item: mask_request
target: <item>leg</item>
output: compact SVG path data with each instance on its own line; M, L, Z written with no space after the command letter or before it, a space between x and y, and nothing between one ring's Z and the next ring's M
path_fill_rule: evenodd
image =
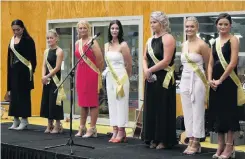
M92 108L91 106L90 110L91 120L90 128L87 132L83 137L85 138L92 137L97 137L96 122L97 122L98 114L98 109L99 111L98 107L94 107Z
M91 122L90 127L96 127L96 124L99 112L99 108L97 107L91 107L90 110L91 118Z
M106 82L107 96L108 100L109 114L110 124L113 128L113 133L112 138L108 141L111 142L116 138L116 137L118 133L117 116L116 99L115 83L113 83L113 79L110 78L112 78L109 72L106 79Z
M193 131L192 133L193 127L193 110L192 105L191 98L189 94L189 92L182 92L181 95L182 106L183 108L184 120L186 136L187 137L190 139L188 145L188 146L184 151L183 153L186 154L187 152L191 147L191 146L193 139Z
M218 148L216 152L212 157L212 158L216 159L214 158L219 158L222 153L223 152L225 147L225 143L224 134L222 133L218 133Z
M193 140L190 148L188 149L187 154L192 155L196 154L197 153L201 153L201 149L200 140L199 138L193 138Z
M52 119L48 119L48 125L44 133L50 133L53 129L54 128L53 121Z
M192 129L193 135L194 138L193 143L191 146L191 149L186 153L191 154L200 153L201 151L200 138L206 137L205 136L204 120L205 108L204 104L205 102L205 88L203 84L201 82L203 81L195 81L194 90L194 102L192 102L193 118L193 125Z
M63 132L63 128L61 123L60 120L56 120L56 121L55 125L53 129L50 133L54 134L61 133Z
M109 141L109 142L113 142L113 140L117 137L118 131L118 127L117 126L113 126L113 134L110 140Z
M234 132L232 131L228 131L227 135L227 139L225 148L220 157L222 159L235 158L235 154L234 147L233 142L234 144Z
M125 127L127 126L128 122L128 115L129 107L128 109L129 95L129 82L128 82L126 83L125 83L123 87L124 87L124 91L125 95L124 97L120 99L116 99L116 103L115 108L116 106L117 121L117 125L119 128L119 130L116 138L114 142L119 142L126 141L126 136Z
M83 136L86 132L87 130L86 126L86 122L88 114L88 108L84 107L81 107L81 114L80 123L79 130L77 134L75 136L79 137Z
M119 127L117 137L111 142L116 143L123 143L127 142L126 136L125 127Z

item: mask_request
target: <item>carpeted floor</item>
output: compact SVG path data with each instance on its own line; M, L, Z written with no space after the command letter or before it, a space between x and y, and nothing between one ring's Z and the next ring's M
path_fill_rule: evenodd
M194 156L185 156L181 154L185 147L181 145L179 145L171 149L165 150L159 150L151 149L147 148L145 144L141 140L137 139L129 138L128 143L124 143L118 144L108 143L109 136L103 134L99 134L97 138L90 138L86 139L74 137L74 143L88 146L92 146L96 149L91 149L83 147L73 146L72 149L75 156L83 158L96 159L197 159L210 159L216 150L204 148L202 151L202 153ZM51 152L57 154L65 154L69 155L70 151L69 146L65 146L47 150L43 150L46 146L50 146L62 144L65 144L69 138L69 130L65 129L63 134L44 134L45 127L33 125L29 125L27 130L21 131L10 130L6 129L10 126L10 123L1 123L1 145L8 145L22 147L30 149L34 149L44 153ZM245 153L237 153L237 159L245 158ZM74 131L72 137L75 133Z

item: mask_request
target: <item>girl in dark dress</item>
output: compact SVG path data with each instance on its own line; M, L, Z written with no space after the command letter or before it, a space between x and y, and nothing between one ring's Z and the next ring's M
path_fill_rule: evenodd
M208 71L208 78L210 86L209 103L209 128L213 131L218 132L218 148L216 152L213 156L213 158L220 158L224 159L231 158L235 157L235 153L233 145L234 138L234 132L240 129L238 116L237 97L237 87L233 80L231 79L230 75L233 70L237 74L237 66L239 47L238 39L234 36L230 34L231 25L232 23L231 16L225 13L221 13L216 21L216 25L219 32L219 36L216 40L212 45L212 56L210 56ZM217 42L219 39L222 53L228 65L226 69L223 68L219 59L216 48ZM227 133L227 141L224 140L224 134Z
M147 42L147 45L144 54L143 66L145 78L146 78L145 85L144 108L144 118L143 135L146 142L151 142L150 148L162 149L164 148L171 147L177 143L176 136L176 127L175 129L176 121L176 89L175 82L173 77L174 71L170 75L170 80L166 87L163 87L164 80L166 79L167 73L172 71L166 71L166 68L173 66L174 62L175 54L176 50L175 45L175 40L172 35L168 33L169 31L169 23L168 18L163 12L152 12L150 21L152 30L154 34L153 38ZM157 64L153 61L152 54L150 56L149 48L152 47L154 56L157 58L158 62Z
M41 105L41 111L40 116L46 118L48 118L48 125L46 131L45 129L45 133L62 133L63 129L60 120L64 120L63 103L61 100L61 104L57 104L57 102L58 90L55 94L54 92L57 88L57 85L53 79L53 76L55 79L55 75L58 79L58 83L60 83L61 75L61 65L63 60L64 54L62 49L57 46L58 36L57 32L54 30L49 30L48 34L47 35L47 40L49 47L49 49L45 50L43 64L42 75L43 91ZM57 120L55 126L53 126L53 120ZM48 68L49 63L51 65L52 69Z
M8 56L7 79L7 89L10 94L10 100L11 98L9 109L9 116L14 116L14 121L12 125L9 129L22 130L26 128L28 124L28 119L31 115L31 90L34 89L33 75L35 71L36 65L36 53L35 44L32 38L28 33L22 21L17 19L13 21L11 25L14 35L11 40L10 44L8 48ZM22 117L21 122L19 117Z

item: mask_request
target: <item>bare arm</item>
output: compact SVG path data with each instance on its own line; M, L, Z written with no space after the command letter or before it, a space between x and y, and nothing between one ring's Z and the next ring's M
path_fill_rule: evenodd
M147 55L147 43L146 45L143 56L143 71L146 72L148 69L148 62L146 61L148 61L147 57L146 53ZM147 74L145 74L145 75L146 75Z
M104 66L103 56L99 45L97 41L95 40L94 39L94 44L92 45L92 49L94 54L96 58L96 63L97 69L98 67L101 72Z
M204 62L205 66L205 70L206 78L208 78L208 69L209 61L210 53L210 49L208 45L203 41L202 45L201 46L201 52Z
M208 66L208 80L211 81L212 79L213 65L214 63L212 53L212 49L210 49L210 54Z
M238 39L234 36L233 36L230 41L231 45L231 58L230 62L225 70L223 74L220 78L221 79L219 79L221 83L226 79L237 65L238 60L239 44Z
M127 73L129 77L131 76L132 72L132 57L130 51L130 50L127 43L126 42L122 42L121 46L122 54L123 55L125 64Z
M166 35L162 37L163 44L164 56L163 60L162 60L158 63L150 68L149 69L150 72L154 72L165 69L167 67L168 67L172 59L174 53L176 42L175 44L175 40L173 36L169 34Z
M42 68L42 76L43 78L46 74L46 55L44 54Z
M62 49L60 48L58 48L56 52L57 59L56 60L56 65L54 69L53 67L53 71L52 69L50 73L49 71L49 74L45 76L49 78L56 74L61 68L61 65L63 60L64 54Z

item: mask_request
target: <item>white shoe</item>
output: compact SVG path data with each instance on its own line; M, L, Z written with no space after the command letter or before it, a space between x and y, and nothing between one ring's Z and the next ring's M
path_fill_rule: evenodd
M97 137L97 129L95 127L91 127L93 128L88 129L87 133L81 137L84 138Z
M7 128L10 130L16 129L20 124L20 122L19 118L14 118L14 121L11 127Z
M17 130L22 130L26 129L28 124L29 124L27 119L21 119L21 121L20 125L16 128L14 129Z

